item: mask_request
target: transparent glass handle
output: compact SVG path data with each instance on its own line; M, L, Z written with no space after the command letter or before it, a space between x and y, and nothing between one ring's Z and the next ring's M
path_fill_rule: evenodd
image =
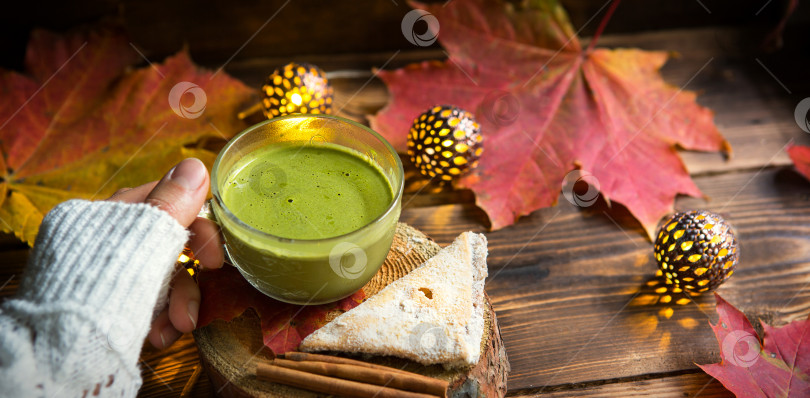
M197 217L205 218L219 225L219 224L214 216L212 211L211 209L211 205L210 200L206 200L198 213Z
M192 250L189 247L185 247L177 259L177 265L185 268L194 278L196 280L199 269L199 260L197 260ZM198 213L197 217L205 218L219 225L211 209L211 205L210 200L206 200ZM225 261L230 263L230 259L225 249Z

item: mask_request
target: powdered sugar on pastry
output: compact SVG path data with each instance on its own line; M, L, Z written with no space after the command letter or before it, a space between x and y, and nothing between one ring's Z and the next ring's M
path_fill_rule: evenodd
M341 315L303 340L299 349L306 351L338 351L402 357L424 364L442 364L448 367L468 366L477 363L479 359L484 326L484 282L487 275L487 243L484 235L468 232L462 234L449 246L405 276L395 281L357 307Z

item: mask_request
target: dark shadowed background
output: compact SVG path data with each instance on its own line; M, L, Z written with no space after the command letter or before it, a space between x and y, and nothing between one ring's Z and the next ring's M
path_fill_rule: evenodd
M80 0L76 1L23 1L7 2L0 10L0 66L20 70L27 40L32 28L41 27L58 31L108 18L122 20L129 32L133 43L147 58L159 60L187 45L194 60L202 65L219 67L233 57L232 61L269 57L304 56L308 54L351 54L416 49L401 35L400 24L402 18L410 9L404 0L383 0L317 1L313 0L183 1ZM751 35L750 45L755 48L781 20L791 0L624 0L606 29L606 33L626 33L643 31L706 26L727 26L744 27ZM609 0L561 0L576 29L581 29L581 37L593 34ZM810 3L801 1L788 23L785 43L790 48L808 53L810 45L806 40L810 21Z

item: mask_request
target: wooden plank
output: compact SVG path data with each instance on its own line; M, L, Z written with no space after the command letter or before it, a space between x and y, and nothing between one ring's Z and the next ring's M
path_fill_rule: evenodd
M725 389L718 381L703 373L696 373L674 376L649 378L644 380L620 381L596 385L569 386L565 389L556 390L550 389L534 389L514 392L507 396L516 398L543 397L555 398L572 397L646 397L669 398L699 397L704 398L733 398L734 394Z
M486 286L496 309L513 370L509 379L510 390L547 385L551 386L694 369L694 363L711 363L719 360L719 349L708 324L708 319L716 319L713 297L705 295L683 305L655 304L659 297L647 283L656 270L651 254L651 245L623 209L608 210L598 205L588 209L578 209L561 198L557 207L540 210L511 227L487 234L490 244L490 277ZM773 168L760 172L745 172L699 177L695 181L713 201L690 198L678 199L677 209L703 208L724 213L738 230L742 253L739 266L732 279L718 290L724 297L750 316L751 320L763 319L778 325L808 316L810 307L810 245L810 183L788 168ZM471 205L449 205L432 208L407 208L401 220L420 229L443 245L447 244L462 230L484 231L478 211Z
M140 357L141 372L144 384L137 394L141 397L156 397L175 398L179 396L188 382L196 366L200 365L197 347L192 336L190 333L183 335L175 344L165 350L157 351L147 341ZM196 381L190 396L197 397L206 397L214 395L207 375L203 372Z
M733 158L729 161L718 155L683 151L681 155L690 173L697 174L760 167L764 165L787 165L790 161L783 149L791 139L798 144L810 145L810 135L803 133L793 120L794 107L804 96L795 94L810 91L810 87L795 59L806 55L784 52L764 57L752 46L758 40L750 31L706 28L693 30L649 32L642 35L607 35L599 43L608 47L636 47L648 50L671 51L675 54L662 69L663 78L674 86L699 93L698 102L715 111L715 123L731 144L734 152ZM786 91L782 83L793 95Z

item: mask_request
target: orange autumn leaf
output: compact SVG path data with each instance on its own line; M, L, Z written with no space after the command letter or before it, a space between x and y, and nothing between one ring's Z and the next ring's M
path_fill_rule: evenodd
M451 104L473 112L481 127L484 149L477 172L460 179L455 186L475 191L477 205L487 212L493 229L509 226L521 216L555 204L568 174L577 168L582 170L572 175L595 185L606 199L624 204L651 236L660 218L673 211L674 198L679 194L701 196L678 154L676 147L693 150L730 152L730 147L714 125L712 112L695 102L696 95L665 83L658 72L667 59L667 53L627 49L583 48L564 10L555 0L535 0L518 3L504 1L458 0L447 3L413 4L433 15L438 22L438 39L448 54L448 61L414 64L398 70L379 72L391 95L390 103L371 120L371 126L389 140L397 149L403 152L411 124L418 115L436 104ZM432 36L421 32L421 39ZM583 198L586 206L591 198Z
M194 156L210 165L216 155L209 151L187 147L205 137L229 137L246 127L235 116L253 92L248 87L222 72L215 73L195 67L185 51L170 57L162 63L133 69L133 65L144 62L119 29L105 27L60 35L45 31L33 31L25 59L25 74L0 69L0 150L0 230L12 233L32 245L43 216L56 204L72 198L104 199L122 187L132 187L157 179L183 158ZM175 112L169 98L173 87L185 81L172 95Z

